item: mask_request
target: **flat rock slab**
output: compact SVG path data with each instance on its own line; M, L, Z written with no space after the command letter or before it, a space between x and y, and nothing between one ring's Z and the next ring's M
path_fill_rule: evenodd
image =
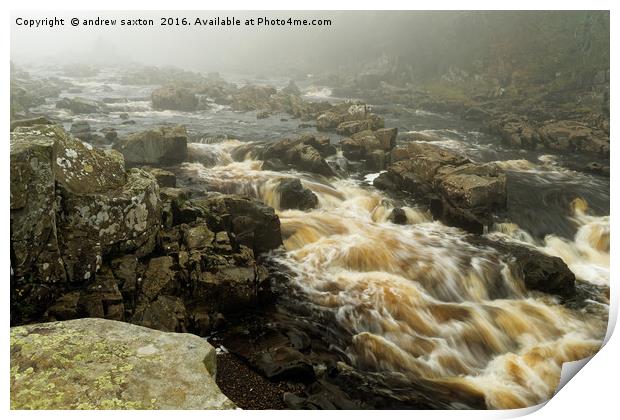
M221 392L215 381L216 363L216 350L206 341L195 335L162 332L126 323L95 318L84 318L75 320L22 326L11 328L11 409L232 409L236 406Z

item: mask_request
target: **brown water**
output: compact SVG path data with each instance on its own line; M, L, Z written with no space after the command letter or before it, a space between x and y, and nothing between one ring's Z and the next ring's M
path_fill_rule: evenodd
M340 329L350 334L346 353L355 368L363 371L398 374L413 381L423 380L474 393L483 393L488 408L513 408L534 405L550 398L558 385L562 363L587 357L598 350L605 332L607 309L604 296L586 308L570 309L561 305L551 296L526 291L522 280L505 257L492 248L475 246L467 242L465 232L431 221L428 213L416 207L405 207L408 223L403 226L390 223L387 219L394 204L378 190L351 179L317 179L306 174L262 171L260 161L233 162L228 153L239 143L229 142L202 146L219 155L219 165L210 168L194 163L183 164L179 171L182 179L199 180L206 190L253 195L276 209L280 218L286 254L275 258L295 273L290 280L317 313L330 313ZM563 259L581 282L602 286L609 285L609 217L590 216L585 200L576 200L568 211L578 233L571 239L550 235L539 241L513 223L500 224L487 236L491 239L517 241ZM280 178L297 177L319 197L319 208L311 211L280 210L277 186ZM514 170L536 171L527 161L509 161L504 165Z

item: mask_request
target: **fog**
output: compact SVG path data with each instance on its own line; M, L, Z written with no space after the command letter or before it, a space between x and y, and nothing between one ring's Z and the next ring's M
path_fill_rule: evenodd
M54 14L39 12L14 12L12 18L11 59L18 64L52 64L83 63L118 66L134 63L153 65L170 65L191 70L229 72L286 74L292 70L313 73L343 69L352 74L361 71L361 65L382 57L397 57L417 76L440 75L453 66L479 73L511 74L515 67L536 67L552 75L569 67L580 72L609 67L609 13L581 11L463 11L267 11L129 12L58 12ZM272 19L329 19L329 24L321 26L244 26L244 20L261 17ZM36 20L55 17L65 19L65 26L28 27L16 24L17 18ZM216 17L241 19L241 26L195 26L195 18L212 19ZM71 26L70 18L87 19L117 19L116 26ZM120 26L120 19L153 19L154 26ZM160 26L161 17L176 19L186 18L190 26Z

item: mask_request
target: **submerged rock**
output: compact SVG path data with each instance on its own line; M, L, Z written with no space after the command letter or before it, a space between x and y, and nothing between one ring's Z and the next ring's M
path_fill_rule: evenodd
M188 89L173 85L168 85L155 89L151 94L151 101L154 109L163 110L195 111L198 107L199 101L195 94Z
M187 133L184 126L175 126L173 127L161 127L141 132L131 134L120 140L115 144L115 148L120 151L123 155L127 164L132 166L141 165L156 165L154 164L166 165L180 163L187 159Z
M12 409L231 409L236 407L220 390L215 382L216 366L216 351L205 339L189 334L164 333L138 326L109 320L87 318L68 321L15 327L11 329L11 374L10 397Z

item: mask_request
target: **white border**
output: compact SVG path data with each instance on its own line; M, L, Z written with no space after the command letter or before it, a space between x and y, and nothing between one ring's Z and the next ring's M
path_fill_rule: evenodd
M364 0L351 1L335 0L295 1L269 0L259 2L230 0L219 2L180 0L166 2L162 0L140 1L115 0L86 2L75 0L39 1L24 0L3 2L2 12L4 24L0 41L4 58L2 68L2 129L5 134L5 140L1 145L6 160L9 155L8 133L9 129L9 66L8 62L10 43L10 11L41 10L280 10L375 10L379 7L383 10L501 10L525 9L542 10L611 10L611 57L612 79L617 57L612 47L617 45L617 30L614 26L618 2L593 0L586 2L569 1L527 0L505 2L472 0L466 2L448 1L419 2L391 0L374 1ZM619 372L620 344L616 333L576 378L572 380L542 409L535 412L532 417L538 419L606 419L617 415L617 376ZM4 222L0 226L0 237L5 238L1 243L0 253L5 271L3 296L5 300L2 313L4 324L4 334L0 382L2 389L2 408L15 418L31 418L43 416L47 418L81 418L85 415L100 418L114 416L130 416L138 418L163 417L203 418L207 416L215 416L219 419L240 418L256 418L287 419L293 414L296 418L306 418L318 416L350 416L371 418L375 412L338 413L326 412L319 413L304 411L292 413L288 411L240 411L211 413L197 412L88 412L9 412L9 342L8 338L9 310L8 276L9 266L9 191L9 164L2 165L2 177L0 197L4 214ZM391 411L385 415L401 418L421 417L425 419L452 418L477 419L520 416L536 410L527 409L511 411L443 411L425 412ZM612 139L611 156L611 213L615 219L618 207L617 181L618 177L618 155L620 149ZM609 338L617 318L619 294L614 279L619 270L620 260L611 259L612 282ZM611 85L612 123L613 128L617 119L616 106L618 97L614 79ZM612 226L611 250L619 249L617 231L615 221Z

